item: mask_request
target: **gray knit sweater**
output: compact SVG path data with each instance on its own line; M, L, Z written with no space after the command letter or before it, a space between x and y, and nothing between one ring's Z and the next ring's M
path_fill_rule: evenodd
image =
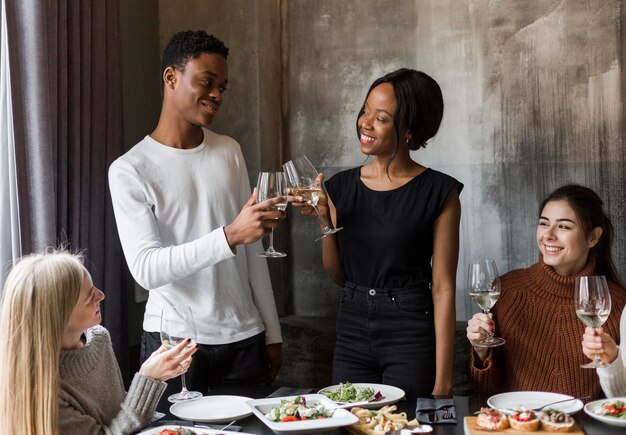
M125 392L119 367L115 358L108 330L101 326L96 326L86 331L86 344L81 350L61 351L60 365L61 387L59 398L59 434L105 434L124 435L137 431L151 422L158 402L166 387L166 383L149 378L137 373L134 377L128 393Z

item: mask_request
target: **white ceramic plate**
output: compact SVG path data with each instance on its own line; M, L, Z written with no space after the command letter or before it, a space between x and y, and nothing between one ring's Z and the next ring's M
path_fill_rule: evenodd
M399 401L405 396L405 392L401 389L396 387L382 384L358 383L353 383L354 386L358 388L371 388L376 392L380 392L384 397L380 400L372 403L357 405L362 408L377 409L383 406L393 404ZM317 394L321 394L339 389L340 385L334 385L321 389ZM336 402L340 404L344 402Z
M510 414L513 409L523 407L530 409L540 407L560 400L571 399L573 400L550 405L550 407L570 415L580 411L583 407L583 402L570 396L562 394L548 392L526 391L513 392L498 394L490 397L487 402L489 406L503 413Z
M337 428L354 424L358 422L358 418L345 409L336 409L331 417L322 419L285 422L274 422L266 418L265 414L269 412L272 408L276 408L280 406L282 400L293 400L294 396L287 397L269 398L263 399L251 400L247 402L253 413L267 426L273 431L278 434L290 435L331 431ZM334 407L336 404L325 396L318 394L308 394L303 396L309 404L321 403L329 409Z
M209 429L190 427L185 426L184 428L192 430L198 435L215 435L226 434L249 435L243 432L221 431ZM176 425L171 425L169 424L156 427L153 427L146 429L138 434L136 435L159 435L161 431L167 429L176 430L182 426Z
M620 401L626 402L626 397L616 397L616 398L596 400L585 405L584 408L585 413L591 417L599 421L613 426L622 427L626 427L626 420L597 414L595 412L600 409L603 403L611 402L619 400Z
M196 400L175 403L170 408L170 412L181 419L196 422L221 423L228 423L232 421L244 418L252 414L251 410L246 403L251 398L240 396L217 395L213 396L205 396Z

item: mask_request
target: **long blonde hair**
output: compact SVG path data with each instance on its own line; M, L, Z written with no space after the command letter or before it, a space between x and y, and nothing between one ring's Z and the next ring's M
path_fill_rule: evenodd
M66 325L78 300L83 281L84 268L81 256L59 250L23 257L13 268L6 279L0 316L0 420L5 433L30 435L58 433L58 421L59 365L62 336Z

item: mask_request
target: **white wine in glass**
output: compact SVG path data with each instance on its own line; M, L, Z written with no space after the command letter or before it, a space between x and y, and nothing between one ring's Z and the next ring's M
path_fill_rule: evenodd
M603 325L609 316L611 308L611 299L609 289L606 280L604 276L582 276L575 279L575 304L576 314L584 324L596 330ZM600 360L599 354L596 354L594 360L589 363L581 365L582 368L591 368L606 367L607 365Z
M470 262L468 267L467 284L469 295L472 301L476 303L480 307L484 314L488 315L500 296L500 278L496 266L495 260L491 259L484 259L482 260ZM485 338L480 340L473 340L472 344L477 347L496 347L505 344L505 340L500 337L495 337L489 332Z
M317 213L322 229L322 235L316 241L341 230L343 228L331 228L317 206L323 187L317 180L318 172L306 156L301 156L288 162L283 165L284 172L286 173L291 195L296 196L301 196L305 202L309 202Z
M187 349L195 345L197 334L192 312L190 306L169 306L162 310L161 319L160 335L162 343L168 350L185 340L190 338L190 343L184 348ZM176 402L194 400L202 397L202 393L193 391L189 391L186 387L185 374L181 372L182 391L169 396L167 400L173 403Z
M257 188L257 201L260 202L276 197L284 195L284 191L287 186L286 175L282 172L260 172L258 177ZM286 257L287 254L275 250L273 244L273 228L269 236L269 246L267 250L256 255L268 258L279 258ZM287 206L287 202L285 201L270 207L270 210L275 211L284 211Z

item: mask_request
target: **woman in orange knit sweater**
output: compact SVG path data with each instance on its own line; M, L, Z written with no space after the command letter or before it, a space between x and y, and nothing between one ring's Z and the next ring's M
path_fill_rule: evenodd
M536 239L541 254L538 262L526 269L512 271L501 277L501 296L492 311L492 318L480 313L475 315L468 321L467 336L470 342L484 337L489 332L495 332L507 341L503 346L495 348L473 347L468 374L476 392L491 394L508 391L546 391L562 393L578 397L589 396L593 399L601 396L601 387L595 370L580 368L581 364L589 362L579 348L585 325L577 318L574 307L574 285L576 276L605 275L609 285L612 301L612 311L604 326L605 331L619 341L619 320L626 301L626 292L614 265L611 255L613 228L602 207L602 201L595 192L588 188L576 185L565 185L552 193L541 203Z

